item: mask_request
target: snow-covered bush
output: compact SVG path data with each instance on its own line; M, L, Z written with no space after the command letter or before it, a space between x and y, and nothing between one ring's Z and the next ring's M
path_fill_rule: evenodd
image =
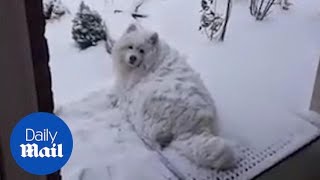
M201 0L201 17L200 21L201 23L199 29L200 30L204 32L210 40L214 40L213 39L215 35L219 30L222 27L224 20L221 15L214 11L215 7L216 0Z
M81 49L84 49L91 46L95 46L99 40L106 40L106 28L103 21L101 17L97 12L92 10L83 2L81 2L80 6L75 18L73 20L72 33L72 37L76 42Z
M228 21L230 16L231 10L231 0L227 0L227 8L225 13L225 17L222 16L224 15L217 12L216 13L217 0L201 0L201 17L199 30L204 32L209 39L212 40L215 38L217 38L223 42L224 38Z
M270 14L270 10L273 5L274 5L275 1L276 0L250 0L250 5L249 10L250 8L250 14L255 17L256 20L261 21L267 16Z
M43 12L46 19L59 19L59 18L69 12L68 11L68 10L61 1L62 0L44 0L43 3Z

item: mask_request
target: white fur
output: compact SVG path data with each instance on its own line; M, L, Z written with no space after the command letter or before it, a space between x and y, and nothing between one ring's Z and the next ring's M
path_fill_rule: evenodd
M121 38L116 42L112 52L113 62L116 75L116 90L120 99L120 106L124 107L130 120L135 126L137 130L157 148L173 148L199 166L218 168L226 168L232 166L234 162L234 154L227 142L218 136L217 127L217 119L213 100L200 78L187 63L184 57L161 40L156 33L148 31L137 25L131 25ZM132 54L137 55L139 60L139 66L130 64L127 59ZM144 50L144 54L139 54L140 47Z

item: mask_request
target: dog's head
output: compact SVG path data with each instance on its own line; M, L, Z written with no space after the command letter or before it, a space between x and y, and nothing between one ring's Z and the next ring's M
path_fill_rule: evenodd
M154 58L152 58L154 54L157 49L159 38L157 32L149 32L145 30L140 26L136 24L131 24L122 36L116 43L113 49L112 54L116 59L121 61L128 66L132 68L137 68L144 65L150 64Z

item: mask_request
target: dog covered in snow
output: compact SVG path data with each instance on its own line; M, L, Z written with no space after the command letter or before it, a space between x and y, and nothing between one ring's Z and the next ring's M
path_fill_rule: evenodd
M119 100L119 106L125 109L126 115L134 125L136 129L152 146L160 149L167 148L173 148L190 160L200 166L214 168L227 168L234 165L234 155L232 149L225 140L217 136L218 134L214 102L199 76L187 63L185 58L159 38L159 35L155 32L151 32L136 24L131 24L119 40L115 43L111 53L116 76L115 85L115 91Z

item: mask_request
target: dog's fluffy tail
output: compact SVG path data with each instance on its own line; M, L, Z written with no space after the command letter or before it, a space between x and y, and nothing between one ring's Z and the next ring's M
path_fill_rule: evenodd
M215 136L209 133L201 133L203 134L193 135L191 137L174 140L170 146L199 166L220 169L232 168L235 164L235 155L229 143L225 140L217 136Z

